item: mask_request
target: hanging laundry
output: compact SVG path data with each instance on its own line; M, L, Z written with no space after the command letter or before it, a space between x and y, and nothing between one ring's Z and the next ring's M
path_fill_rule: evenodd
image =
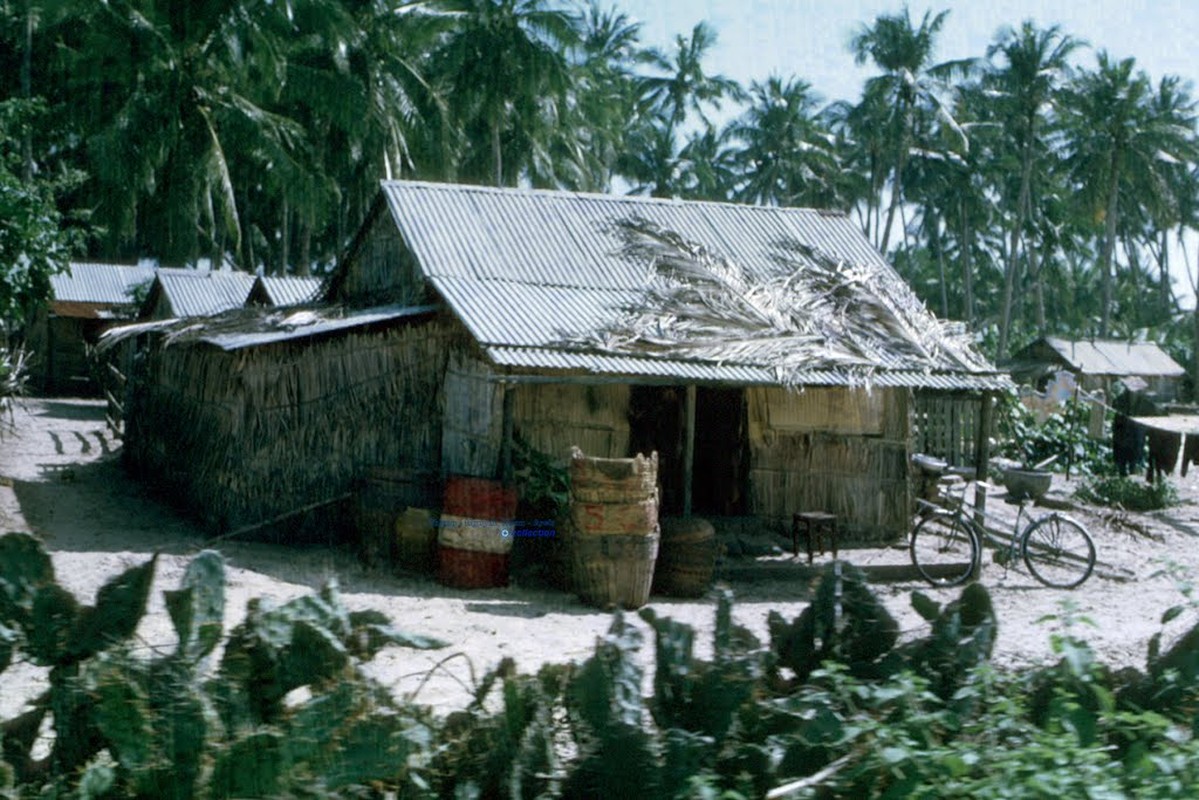
M1199 464L1199 434L1189 433L1186 437L1183 453L1180 473L1182 477L1186 477L1189 465L1192 463Z
M1149 448L1148 468L1146 478L1149 483L1159 483L1165 475L1172 475L1181 447L1181 434L1149 427L1147 436Z
M1112 442L1113 456L1119 475L1124 476L1139 470L1145 448L1145 428L1129 418L1135 416L1151 416L1157 413L1156 408L1150 400L1138 392L1126 389L1113 400L1115 415L1112 425Z

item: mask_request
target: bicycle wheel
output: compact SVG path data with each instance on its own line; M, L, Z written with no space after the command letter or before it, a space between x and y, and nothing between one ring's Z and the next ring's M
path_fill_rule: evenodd
M956 514L940 513L925 518L913 529L910 540L910 553L913 564L924 579L934 586L946 587L959 585L969 580L974 573L980 561L980 546L973 531Z
M1096 552L1092 538L1082 525L1069 518L1056 514L1051 514L1028 526L1022 538L1022 549L1023 559L1029 571L1038 581L1050 587L1068 589L1078 586L1090 576L1096 562Z

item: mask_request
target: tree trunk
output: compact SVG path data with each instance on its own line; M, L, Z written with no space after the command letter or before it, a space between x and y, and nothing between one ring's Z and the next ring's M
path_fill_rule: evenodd
M890 235L894 220L902 195L902 182L903 160L902 156L897 162L892 183L892 193L879 250L885 255L888 247Z
M1006 357L1009 345L1014 289L1019 266L1018 253L1029 203L1031 176L1031 145L1026 143L1022 159L1020 188L1018 196L1015 221L1010 232L1007 257L1004 273L1004 288L1002 300L1001 319L997 349L996 361L1003 361Z
M285 195L282 201L281 226L281 235L280 260L277 269L277 274L282 275L286 275L290 256L289 247L289 205Z
M1174 305L1174 297L1169 269L1168 231L1164 227L1160 234L1160 252L1159 261L1161 285L1160 306L1161 319L1166 319L1171 315Z
M902 176L906 160L909 131L911 127L910 115L905 102L900 109L904 123L901 133L901 138L897 155L895 160L891 196L880 249L885 256L895 215L902 198L903 190L903 181Z
M28 102L32 97L31 75L32 51L32 41L34 22L32 0L26 0L22 58L21 59L20 78L22 97ZM33 178L32 125L26 124L22 140L23 181L30 183Z
M940 228L940 221L934 215L930 229L930 236L936 250L938 264L941 300L941 314L943 319L949 319L949 313L946 262Z
M1107 337L1109 332L1111 308L1113 299L1112 263L1117 231L1119 175L1119 162L1117 154L1113 154L1109 181L1105 227L1105 233L1101 249L1100 259L1101 303L1099 337Z
M972 230L966 210L965 200L961 199L959 203L961 261L963 273L964 303L965 320L969 328L974 327L975 309L973 282L972 251Z
M503 168L500 124L498 119L493 119L491 127L491 144L495 184L496 188L504 186L503 179Z
M300 236L300 254L296 272L300 276L309 276L311 273L311 249L312 227L311 221L306 217L301 221Z
M1046 336L1048 332L1045 307L1044 286L1044 277L1043 273L1044 263L1039 256L1038 248L1035 246L1026 248L1030 262L1030 273L1034 281L1034 291L1036 322L1038 336Z

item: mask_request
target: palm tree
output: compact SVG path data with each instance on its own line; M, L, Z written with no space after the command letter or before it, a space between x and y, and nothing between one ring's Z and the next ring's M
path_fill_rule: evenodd
M744 93L737 82L722 75L708 75L702 64L717 40L716 32L705 22L700 22L693 28L690 37L676 36L673 56L669 57L659 51L650 51L649 61L663 74L641 78L642 95L652 108L656 109L671 127L676 129L684 123L690 112L694 112L702 123L711 124L706 112L709 106L719 110L724 99L740 100Z
M446 15L450 25L433 56L433 71L444 83L449 101L465 135L465 170L471 178L489 175L496 186L514 182L522 167L516 151L523 149L527 160L530 147L550 126L545 123L546 111L565 103L572 76L565 52L579 41L576 21L570 14L550 7L544 0L433 0L432 7ZM489 152L489 169L478 162L480 152ZM481 139L487 143L483 151L475 147ZM505 148L512 156L505 164Z
M240 248L244 211L234 189L233 173L238 153L255 153L260 165L281 165L302 158L304 134L299 124L269 110L278 98L285 67L282 34L291 27L282 5L259 2L194 5L151 0L113 0L105 3L80 3L80 15L57 30L51 99L74 134L60 158L84 166L92 178L84 188L89 205L96 209L96 222L107 231L105 249L110 255L153 253L168 261L192 261L207 253L218 259Z
M766 81L753 83L749 90L750 106L730 127L731 134L741 145L735 156L744 181L736 196L744 202L821 207L837 207L844 201L839 192L841 168L835 149L835 138L818 109L818 99L807 82L796 79L785 80L774 75Z
M638 115L639 90L636 69L649 61L649 53L640 47L640 23L633 23L628 16L615 10L602 11L593 1L581 19L579 57L573 68L575 75L571 118L564 128L578 145L586 177L581 189L605 191L610 188L614 171L628 145L629 131Z
M730 138L728 129L719 130L708 124L702 131L691 135L679 154L678 166L679 196L688 199L726 201L731 199L738 179L738 174L735 151L729 146Z
M1097 69L1083 71L1067 96L1067 159L1071 167L1075 188L1088 216L1102 225L1098 264L1101 297L1099 335L1108 335L1113 305L1112 263L1120 231L1122 199L1133 186L1137 187L1136 195L1124 201L1150 205L1160 201L1165 190L1164 169L1173 162L1192 161L1196 155L1193 120L1188 125L1175 114L1155 114L1153 88L1144 72L1136 70L1133 57L1115 62L1106 51L1099 53Z
M1013 294L1019 262L1020 245L1027 235L1025 225L1036 209L1032 196L1034 165L1047 156L1041 133L1046 124L1047 111L1058 89L1060 79L1067 73L1069 55L1081 45L1078 41L1062 33L1058 26L1038 30L1031 21L1025 21L1018 31L1010 28L1001 31L986 53L989 59L1002 58L1002 63L991 68L984 79L990 108L1004 135L1002 140L1004 149L1018 166L1019 180L1006 192L1009 225L997 357L1001 362L1007 355L1011 324Z
M884 73L865 82L863 103L874 113L882 112L885 116L873 119L872 123L886 133L888 140L891 199L879 246L884 252L888 248L893 222L904 197L903 174L911 148L915 146L921 117L935 112L948 125L956 127L952 117L942 103L938 94L941 84L955 73L964 73L973 61L954 61L931 65L936 39L949 12L943 11L934 16L927 11L916 28L906 7L901 14L877 16L872 26L861 28L851 41L850 48L858 65L871 61Z
M708 157L726 152L707 115L709 108L719 109L723 99L739 99L743 93L737 82L720 75L708 75L702 63L717 40L715 32L702 21L694 27L690 37L677 36L672 58L656 50L645 51L638 60L662 74L641 75L636 78L638 93L637 113L629 126L626 152L618 163L618 172L632 184L634 193L648 193L659 197L688 196L702 184L704 192L725 190L716 185L727 178L716 176L725 166L717 164L709 174L699 175L708 168L696 162L697 153L705 152ZM702 128L680 144L681 132L688 122L693 112Z

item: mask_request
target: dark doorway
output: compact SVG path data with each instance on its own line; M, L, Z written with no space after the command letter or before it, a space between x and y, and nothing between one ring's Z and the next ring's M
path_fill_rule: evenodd
M640 453L648 454L655 451L659 454L659 483L662 493L660 511L661 516L679 515L682 511L683 477L682 463L685 386L643 386L633 385L631 389L629 407L630 429L630 456Z
M696 429L692 487L694 512L701 515L716 516L738 516L746 514L748 509L746 491L749 462L745 392L739 388L730 389L698 387L696 399Z
M714 516L744 515L748 508L746 493L749 460L745 395L742 389L697 387L696 397L695 448L692 482L692 507L695 514ZM655 451L659 453L659 483L662 493L660 510L661 516L677 516L683 512L683 465L685 404L686 388L682 386L632 386L630 398L630 455Z

